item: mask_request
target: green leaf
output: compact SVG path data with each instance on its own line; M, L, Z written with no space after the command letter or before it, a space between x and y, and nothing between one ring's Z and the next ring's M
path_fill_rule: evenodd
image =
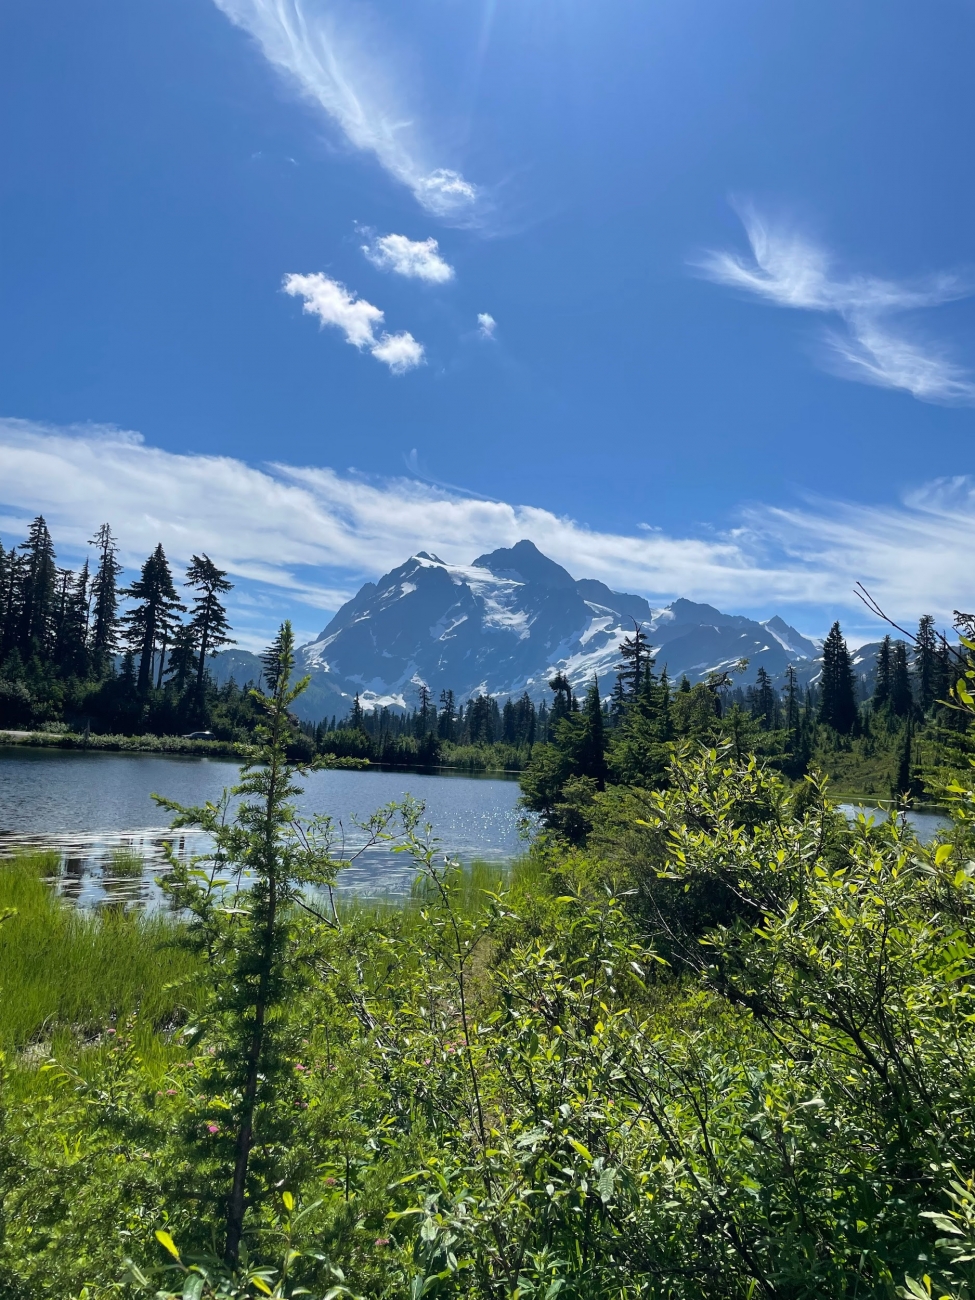
M162 1229L157 1229L154 1235L159 1242L169 1253L172 1257L181 1263L179 1252L171 1235L166 1231Z
M285 1190L282 1195L282 1200L285 1208L290 1214L293 1210L294 1206L294 1198L292 1192Z
M190 1276L185 1283L182 1295L182 1300L200 1300L203 1292L204 1283L204 1279L202 1275L197 1273Z
M589 1150L581 1143L574 1138L570 1137L569 1140L570 1144L576 1151L579 1154L592 1163L594 1158Z

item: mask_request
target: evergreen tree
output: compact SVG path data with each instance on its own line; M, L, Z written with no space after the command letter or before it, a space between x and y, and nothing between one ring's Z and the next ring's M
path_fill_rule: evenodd
M69 570L59 570L57 613L53 652L52 656L56 665L63 673L83 678L87 676L88 666L89 570L87 558L77 575Z
M123 567L118 559L118 547L109 525L105 523L101 525L88 544L97 547L98 560L95 576L91 584L91 598L90 651L92 668L97 676L102 677L108 674L118 643L118 592L117 581Z
M550 711L548 729L550 738L555 736L559 722L570 715L577 708L568 677L562 672L558 672L549 682L549 688L554 692L554 700Z
M624 681L622 673L618 671L616 677L610 704L610 719L614 727L619 725L625 713L626 705L626 694Z
M854 728L857 718L855 682L850 655L841 631L839 621L834 623L824 643L820 692L819 721L843 735L850 734Z
M426 683L421 682L418 688L419 710L416 717L415 732L421 739L431 729L430 722L430 714L435 720L436 714L431 703L431 693Z
M3 650L6 638L8 595L11 578L11 569L10 560L1 540L0 542L0 662L2 662Z
M904 641L893 642L891 660L890 705L892 712L899 717L907 717L913 712L913 700L906 646Z
M23 575L18 644L25 659L35 653L44 658L51 646L56 615L57 573L53 544L43 516L38 516L31 525L27 539L21 546L25 560Z
M190 680L194 680L197 674L196 633L190 624L181 624L176 630L167 663L166 676L170 678L178 693L182 695Z
M579 721L579 735L576 745L576 771L578 775L591 778L596 781L598 789L602 790L605 784L606 764L602 707L597 678L594 676L587 692Z
M872 701L875 712L881 711L890 701L891 685L891 637L887 634L883 639L877 655L876 664L875 686Z
M892 793L899 798L911 798L923 795L923 784L919 779L914 767L913 740L913 720L908 717L904 730L898 758L898 766Z
M455 710L455 700L453 690L441 690L440 701L440 711L438 721L438 735L441 740L450 741L454 740Z
M207 656L214 654L221 646L236 644L227 634L232 630L220 596L233 589L233 584L227 580L227 572L218 569L205 553L201 557L194 554L188 567L185 585L194 589L198 594L194 597L189 625L194 637L197 660L197 676L196 685L198 700L203 697Z
M364 730L364 712L360 700L359 692L355 693L351 715L351 729L360 731Z
M502 739L507 744L514 745L518 743L516 715L515 707L510 697L506 701L502 713Z
M931 615L923 615L919 622L914 654L914 672L917 685L918 701L922 713L927 713L939 697L938 689L940 670L938 655L939 648L934 619Z
M176 625L175 613L185 609L178 599L161 542L143 565L140 578L120 594L138 602L124 617L127 641L131 648L139 654L138 689L141 694L146 694L151 684L153 664L157 643L167 641L175 631Z
M641 626L634 620L634 631L632 637L627 637L620 643L619 652L623 662L618 671L619 675L631 698L637 697L640 693L644 675L652 666L648 639Z
M799 729L800 715L797 686L797 676L795 666L791 663L787 666L786 675L786 714L785 725L794 738L797 734Z
M764 666L760 665L757 672L751 712L753 717L759 720L762 729L766 731L775 730L778 725L779 717L779 709L777 693L770 677Z

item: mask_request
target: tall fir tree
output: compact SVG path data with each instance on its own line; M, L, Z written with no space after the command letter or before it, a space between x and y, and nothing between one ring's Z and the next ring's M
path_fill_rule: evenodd
M65 675L85 678L88 674L88 647L89 579L87 558L78 574L68 570L59 570L57 611L52 658L58 669Z
M892 644L891 664L890 705L892 712L899 717L907 717L913 712L913 699L906 644L899 640Z
M118 546L109 524L101 525L89 543L97 549L97 563L95 575L91 583L91 613L89 639L89 648L92 671L99 677L105 677L111 670L113 657L118 648L119 617L118 612L119 595L118 580L123 568L118 559Z
M446 741L454 740L455 714L455 699L453 690L446 689L441 691L440 700L440 709L437 726L439 738Z
M619 647L620 656L623 662L618 671L619 676L631 699L639 696L645 673L653 667L648 638L639 624L635 620L633 635L624 638Z
M190 682L196 680L197 670L196 634L189 624L183 623L176 629L167 662L165 675L169 678L179 695L183 694Z
M355 693L351 715L351 726L353 730L364 731L364 711L361 704L359 693Z
M856 689L850 654L842 634L839 622L834 622L823 646L823 665L820 683L819 721L841 734L851 734L857 722Z
M797 675L795 666L790 663L786 670L786 713L785 724L791 736L795 737L799 731L800 714L797 683Z
M939 682L940 668L938 654L939 645L933 615L923 615L919 621L914 653L914 672L917 685L918 703L922 713L927 713L939 697Z
M195 639L197 662L197 677L196 686L198 699L202 700L206 676L206 659L222 646L236 644L228 634L232 629L220 597L234 588L227 576L227 572L219 569L205 553L201 556L193 555L191 563L188 567L185 585L196 591L189 624Z
M764 666L760 665L757 672L752 704L752 714L759 722L763 730L768 731L775 730L779 721L779 713L778 696L770 676Z
M27 540L21 545L25 560L22 582L22 593L20 614L19 647L25 660L35 654L44 658L50 650L53 639L57 607L57 571L53 543L43 515L32 521Z
M11 557L0 540L0 663L2 663L4 648L7 638L8 600L12 578Z
M603 713L598 683L598 679L594 676L587 691L578 724L578 739L576 743L576 769L579 775L591 778L596 781L598 789L602 790L605 786L606 766Z
M882 641L876 659L875 686L872 698L873 707L876 712L880 712L889 704L891 689L892 645L890 636L886 635Z
M549 715L548 730L550 739L554 737L560 722L574 712L577 706L568 677L560 670L549 682L549 688L553 691L554 697L552 706Z
M175 633L177 625L176 613L185 609L178 597L161 542L143 564L140 577L121 593L137 603L125 615L123 621L129 646L140 655L137 684L140 694L146 694L150 688L157 644L166 644Z

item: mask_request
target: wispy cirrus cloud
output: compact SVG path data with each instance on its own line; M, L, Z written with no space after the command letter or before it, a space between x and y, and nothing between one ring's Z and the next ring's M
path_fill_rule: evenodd
M497 324L496 320L489 313L483 312L477 314L478 328L478 332L481 337L485 339L490 340L494 338Z
M431 283L446 283L454 279L454 268L440 255L438 241L432 237L425 240L414 241L403 235L392 233L382 236L376 236L360 247L366 258L376 267L409 278L415 278Z
M377 338L375 331L384 319L385 312L351 292L341 283L319 272L306 275L291 274L284 277L283 290L289 295L303 298L303 312L316 316L322 324L336 327L345 334L346 341L360 350L366 347L372 356L388 365L391 372L400 376L424 362L424 347L407 331L392 335L385 331Z
M846 378L911 393L918 400L948 404L975 404L975 381L970 373L951 359L944 347L909 335L905 328L895 328L891 321L904 313L938 306L975 293L975 277L945 273L913 281L897 281L863 275L844 276L836 271L828 253L799 234L766 222L750 207L740 211L751 249L750 258L726 251L711 251L694 263L700 273L717 283L743 290L778 306L839 317L842 327L828 329L823 337L827 347L825 367Z
M367 44L329 0L214 0L231 21L254 37L268 61L339 127L354 148L373 154L386 171L410 189L421 206L437 217L462 223L475 219L480 195L479 188L454 169L428 164L429 145L421 140L412 115L400 102L392 84L391 69L377 58L374 40Z
M598 529L536 506L477 498L410 478L373 480L323 467L274 464L254 466L235 458L166 452L117 429L63 429L0 419L0 532L20 538L33 514L44 513L59 545L82 551L95 525L108 518L122 542L125 563L134 566L161 540L172 561L184 563L202 550L260 596L270 632L278 618L274 595L320 610L334 609L367 578L374 579L420 549L433 550L449 561L468 564L475 555L528 537L576 576L599 578L617 590L635 590L662 604L679 595L767 615L778 609L802 609L820 632L841 610L858 610L852 584L862 580L896 617L915 618L924 611L949 620L953 608L971 605L970 555L975 544L975 479L936 481L885 507L821 500L796 509L753 505L734 529L691 537L638 528L629 534Z

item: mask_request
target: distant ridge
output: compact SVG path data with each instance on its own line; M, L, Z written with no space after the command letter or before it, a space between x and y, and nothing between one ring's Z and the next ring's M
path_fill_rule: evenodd
M334 616L318 637L298 651L299 668L312 676L311 684L298 703L300 715L309 720L346 715L357 692L365 707L413 708L422 682L438 700L441 689L452 689L458 702L482 692L505 697L526 691L537 700L548 696L548 679L560 669L580 691L596 673L606 694L612 688L620 640L639 623L653 644L659 671L665 667L673 681L685 675L693 681L748 657L749 669L739 680L743 686L753 682L760 664L779 682L791 662L803 683L816 675L819 646L775 615L762 623L743 616L725 614L711 606L682 599L656 610L641 596L618 592L593 579L577 579L526 539L478 557L469 565L452 565L423 550L373 583L368 581ZM235 650L219 657L214 671L218 679L257 677L259 659Z

